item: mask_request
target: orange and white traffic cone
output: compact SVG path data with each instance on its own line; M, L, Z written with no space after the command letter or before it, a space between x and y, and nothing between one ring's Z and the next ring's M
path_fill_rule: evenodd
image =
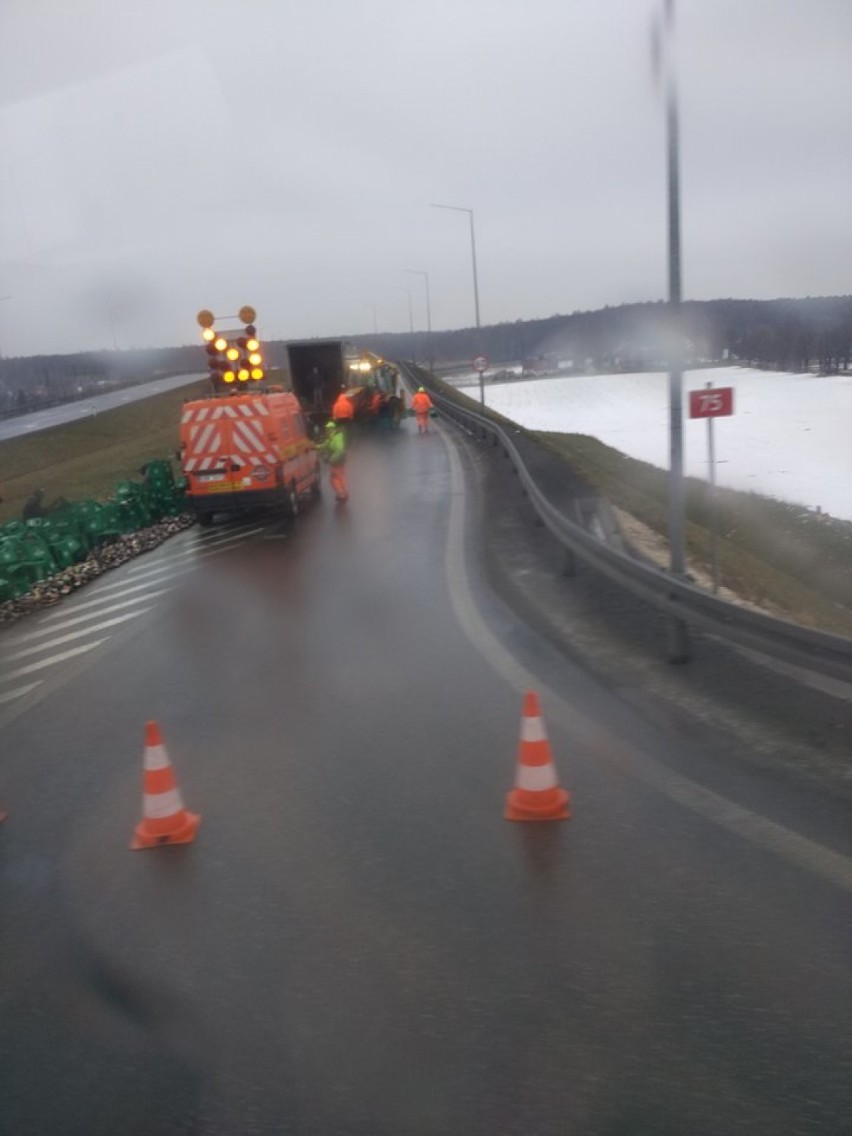
M526 691L521 724L515 787L507 795L504 815L507 820L532 821L566 819L571 816L571 801L569 792L559 787L544 723L541 717L537 695L531 691Z
M143 816L137 827L130 847L135 850L169 844L180 844L192 842L195 838L201 818L185 809L169 758L157 722L147 722L143 766Z

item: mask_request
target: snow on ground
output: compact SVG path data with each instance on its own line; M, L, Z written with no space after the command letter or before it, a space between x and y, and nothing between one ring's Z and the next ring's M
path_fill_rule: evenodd
M706 383L734 387L734 415L714 419L717 485L754 492L814 509L818 507L834 517L852 520L852 376L821 377L761 371L738 367L723 367L689 372L684 377L684 462L687 475L708 479L707 421L688 418L688 391L702 388ZM485 386L486 404L529 429L590 435L632 457L667 470L669 466L668 376L663 373L555 377ZM478 388L465 390L472 398L478 398Z

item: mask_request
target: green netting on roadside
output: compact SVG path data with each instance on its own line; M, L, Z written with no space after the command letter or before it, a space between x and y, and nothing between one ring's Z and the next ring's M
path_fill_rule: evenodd
M42 582L86 560L95 551L127 535L149 528L166 519L180 516L185 510L184 481L175 478L169 460L149 462L143 469L143 481L120 481L107 500L58 501L44 508L40 516L10 521L0 527L0 603L21 598Z

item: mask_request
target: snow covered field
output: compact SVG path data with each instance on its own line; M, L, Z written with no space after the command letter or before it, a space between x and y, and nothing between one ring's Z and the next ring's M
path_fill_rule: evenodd
M684 377L684 458L687 475L708 478L707 421L688 418L688 392L713 381L713 385L734 387L734 415L715 419L716 478L719 486L750 491L821 510L835 517L852 520L852 376L822 377L758 371L738 366L688 372ZM663 372L536 379L485 387L486 404L529 429L590 435L626 454L664 469L669 467L668 378ZM466 388L473 376L457 376L469 397L478 398L478 387Z

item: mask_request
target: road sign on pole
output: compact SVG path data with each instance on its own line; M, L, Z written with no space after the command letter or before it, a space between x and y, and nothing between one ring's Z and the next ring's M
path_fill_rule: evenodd
M733 388L714 388L708 385L705 389L694 390L689 392L689 418L708 418L722 416L729 416L733 414Z
M707 418L708 463L709 469L710 503L711 564L713 589L714 593L718 592L717 526L716 515L716 469L715 442L713 428L713 418L723 416L731 416L733 412L733 388L714 388L709 381L703 389L689 391L689 412L691 418Z

